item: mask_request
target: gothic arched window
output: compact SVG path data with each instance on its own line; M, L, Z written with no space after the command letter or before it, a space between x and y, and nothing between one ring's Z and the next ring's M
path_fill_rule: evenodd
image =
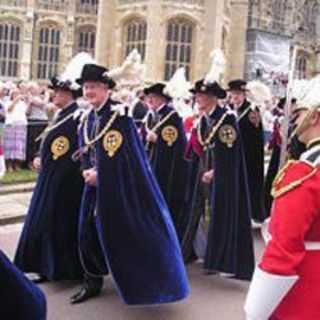
M306 78L307 72L307 60L306 56L302 55L299 55L297 59L297 69L296 67L297 73L297 77L298 79L302 79Z
M273 27L275 31L284 31L285 27L285 20L284 22L285 17L286 1L282 0L275 0L273 4L273 11L272 9L273 18L272 16L273 22Z
M77 0L77 12L85 13L90 14L97 14L98 6L99 3L98 0Z
M87 52L94 56L95 50L96 32L94 27L83 27L76 31L76 46L75 51L76 53L83 52Z
M316 24L317 26L317 21L319 14L319 4L315 3L310 3L307 9L307 13L306 22L309 27L309 31L308 29L309 36L314 37L317 35Z
M187 78L189 78L191 73L192 51L193 41L194 27L193 23L186 19L177 18L169 21L167 27L166 43L165 64L165 73L164 78L168 81L179 67L184 67L186 71Z
M143 19L136 18L129 20L124 26L124 59L133 49L137 49L141 56L143 61L145 58L146 49L147 29L147 23Z
M60 11L65 9L68 5L69 4L69 0L38 0L37 6L38 4L39 8L49 10L56 10Z
M18 70L20 54L20 48L21 30L20 26L12 23L1 23L0 26L0 75L8 77L18 77Z
M40 29L39 38L39 43L37 63L37 79L49 79L58 73L58 69L60 53L61 31L54 27L44 27Z

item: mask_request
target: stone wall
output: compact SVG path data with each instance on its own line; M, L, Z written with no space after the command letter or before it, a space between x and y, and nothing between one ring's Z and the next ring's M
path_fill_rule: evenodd
M76 49L75 40L77 34L81 28L90 26L94 30L96 29L97 13L97 6L81 5L80 1L74 0L64 1L60 6L58 1L53 6L50 2L43 0L0 0L0 23L4 23L13 22L21 27L21 31L19 51L19 61L18 76L12 80L25 79L37 79L37 61L39 45L39 32L42 27L57 27L60 31L61 35L60 44L60 52L58 68L58 72L62 71L65 65L75 53ZM8 78L0 74L0 79L6 79Z

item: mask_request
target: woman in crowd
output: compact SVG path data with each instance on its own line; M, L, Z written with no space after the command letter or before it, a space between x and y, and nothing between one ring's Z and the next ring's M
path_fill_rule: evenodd
M7 167L9 172L12 171L19 170L23 161L25 160L26 154L27 121L27 115L29 107L27 100L27 96L21 94L18 89L13 89L10 93L10 99L5 105L5 117L4 140L4 151L6 162Z
M36 139L42 132L46 127L48 123L48 117L46 109L48 102L48 98L41 95L41 88L36 82L30 82L28 88L28 97L29 107L28 111L27 143L26 158L28 166L31 168L33 159L36 153L39 149L39 142L41 141L36 141Z

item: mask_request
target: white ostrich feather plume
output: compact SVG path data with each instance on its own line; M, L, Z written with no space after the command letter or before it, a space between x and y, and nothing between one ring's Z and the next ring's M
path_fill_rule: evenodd
M265 108L266 104L272 100L272 94L270 89L267 85L260 81L254 80L249 82L248 82L246 86L247 92L247 99L251 102L252 108L259 107L262 109Z
M212 60L210 69L204 80L205 85L206 84L211 84L215 82L219 82L222 75L224 74L226 66L226 60L224 54L221 49L214 49L211 55Z
M142 62L142 58L137 49L134 49L127 57L121 66L113 69L109 71L106 75L116 81L117 81L120 86L130 85L135 86L140 85L143 81L145 73L145 66Z
M297 99L297 103L298 107L301 107L311 109L319 108L320 106L320 75L317 76L309 80L304 79L302 80L296 80L294 83L292 91L292 96Z
M186 73L185 68L179 68L172 77L167 84L164 90L166 94L167 94L174 99L189 98L191 95L190 91L189 91L192 87L191 83L186 79Z
M73 57L65 68L65 70L59 78L60 81L69 81L72 83L72 87L76 90L80 88L80 86L74 81L77 79L81 77L81 73L84 66L84 65L89 64L96 64L96 62L91 56L91 55L85 52L80 52L75 56Z

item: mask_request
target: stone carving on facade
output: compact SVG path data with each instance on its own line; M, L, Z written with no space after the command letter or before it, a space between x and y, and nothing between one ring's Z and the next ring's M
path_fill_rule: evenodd
M14 15L11 11L5 10L1 10L0 13L0 21L3 22L15 23L21 25L22 25L25 23L25 19L24 15L20 14Z

